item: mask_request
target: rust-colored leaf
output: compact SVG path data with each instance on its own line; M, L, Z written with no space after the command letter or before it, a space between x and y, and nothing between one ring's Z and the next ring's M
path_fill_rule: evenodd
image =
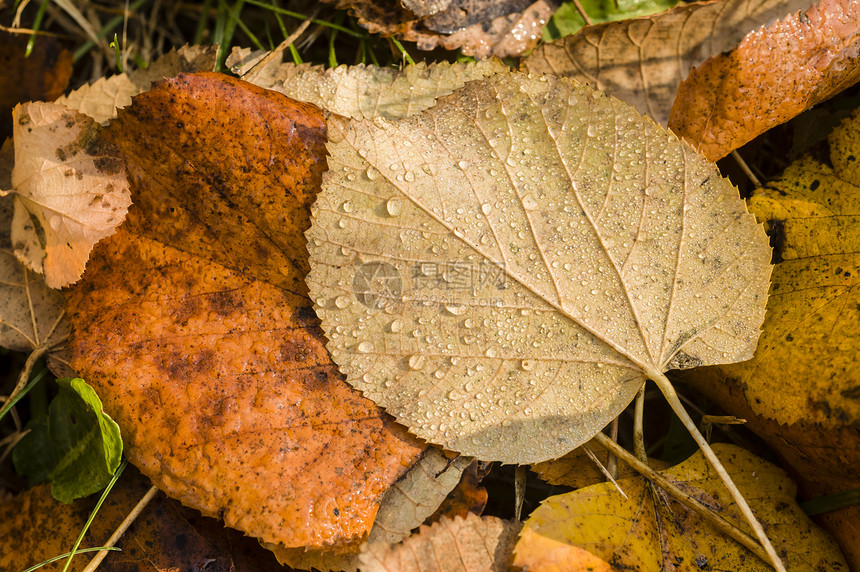
M51 101L61 95L67 86L72 74L72 54L63 48L55 37L39 36L29 57L24 56L29 37L0 30L0 68L3 74L3 79L0 83L0 112L2 119L0 126L0 142L11 135L12 131L11 111L16 103L28 101Z
M522 64L531 73L550 73L573 78L617 97L661 124L666 124L679 84L693 66L702 62L712 55L731 49L750 31L792 11L808 7L809 0L720 0L682 4L660 14L585 27L579 33L539 47Z
M168 79L134 101L105 132L104 145L114 145L126 161L135 203L119 233L98 247L80 285L71 291L68 306L74 330L72 365L95 386L108 411L122 427L129 458L166 493L259 539L289 547L330 545L355 541L369 532L381 493L409 467L424 447L345 383L328 356L303 280L308 265L303 234L324 165L324 123L317 108L221 75L206 73Z
M824 0L806 11L792 14L766 28L751 32L734 51L715 56L691 71L690 75L681 85L669 118L669 127L689 142L703 155L716 161L771 128L787 121L803 111L860 81L860 4L854 0Z

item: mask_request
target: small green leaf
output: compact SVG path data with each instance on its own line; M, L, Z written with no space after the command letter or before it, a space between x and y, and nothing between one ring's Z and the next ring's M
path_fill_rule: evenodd
M676 5L679 0L581 0L581 5L593 24L639 17L664 11ZM553 15L543 32L543 39L546 43L577 32L586 25L574 2L564 2Z
M95 392L83 379L57 379L60 388L58 394L51 403L47 417L32 420L27 427L30 431L13 450L13 460L17 471L34 483L52 481L52 496L66 503L101 490L107 484L119 466L122 453L122 445L119 426L102 411L102 404Z

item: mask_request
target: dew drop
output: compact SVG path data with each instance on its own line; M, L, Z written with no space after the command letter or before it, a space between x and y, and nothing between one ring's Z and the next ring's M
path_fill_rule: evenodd
M409 368L416 371L422 369L426 361L424 355L414 355L409 358L408 363Z
M523 370L526 371L531 371L534 369L535 365L535 361L526 359L527 360L522 360L520 365Z
M469 166L469 163L466 161L462 160L457 163L458 167L462 170L466 170Z
M488 203L484 203L481 207L481 210L484 215L489 215L492 211L492 205Z
M365 172L365 174L368 179L372 181L377 179L379 175L379 171L373 167L368 167Z
M372 343L368 341L363 341L358 345L357 349L359 353L369 353L373 351L374 347Z
M386 211L388 215L394 217L400 215L402 208L402 201L399 197L394 197L387 200L385 205Z
M529 194L523 197L522 200L523 207L527 210L533 210L537 209L538 205L536 200L533 195Z
M334 302L336 307L340 309L344 309L348 307L351 303L349 297L345 295L337 297Z
M396 320L392 321L389 327L390 327L390 331L394 333L398 333L402 331L403 323L399 320Z
M453 315L458 316L463 315L469 308L465 305L446 305L445 307L446 311Z
M494 347L493 349L492 347L487 349L485 353L486 357L490 358L494 358L498 356L498 352Z

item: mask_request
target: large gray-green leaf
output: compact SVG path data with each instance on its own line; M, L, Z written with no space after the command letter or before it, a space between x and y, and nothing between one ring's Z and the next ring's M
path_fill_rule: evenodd
M524 463L556 458L589 439L627 405L646 379L670 369L746 360L752 355L764 313L770 270L768 240L729 182L687 145L619 101L569 80L509 73L468 84L421 115L396 122L329 120L329 167L308 234L311 266L308 282L334 358L350 382L422 438L479 459Z

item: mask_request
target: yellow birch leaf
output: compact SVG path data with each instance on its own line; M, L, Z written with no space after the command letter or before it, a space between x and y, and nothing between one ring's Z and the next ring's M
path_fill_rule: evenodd
M11 234L15 255L31 270L44 274L48 287L59 288L74 283L80 278L94 244L115 232L116 228L124 219L131 201L124 169L117 159L103 154L91 146L97 126L91 118L54 103L32 102L16 106L13 112L13 135L16 160L10 177L15 194L15 206Z
M628 404L647 378L662 378L665 370L750 359L763 317L770 270L768 240L729 182L687 145L619 101L566 79L508 73L469 83L421 115L402 120L346 121L335 116L329 119L329 165L308 232L311 267L308 282L334 358L352 384L422 438L478 459L528 464L557 457L590 439Z
M700 517L685 508L661 489L653 487L642 477L618 480L618 484L629 498L625 500L611 483L599 484L548 499L529 516L516 548L514 564L527 568L534 552L529 544L542 537L585 549L609 563L613 569L661 572L667 570L742 570L746 572L771 571L773 567L759 559L742 546L719 532ZM795 502L796 487L782 470L733 445L714 444L713 448L762 523L777 551L785 559L786 570L848 570L836 543L824 532L816 527ZM714 471L699 451L684 462L663 472L679 486L721 516L745 529L739 512Z

